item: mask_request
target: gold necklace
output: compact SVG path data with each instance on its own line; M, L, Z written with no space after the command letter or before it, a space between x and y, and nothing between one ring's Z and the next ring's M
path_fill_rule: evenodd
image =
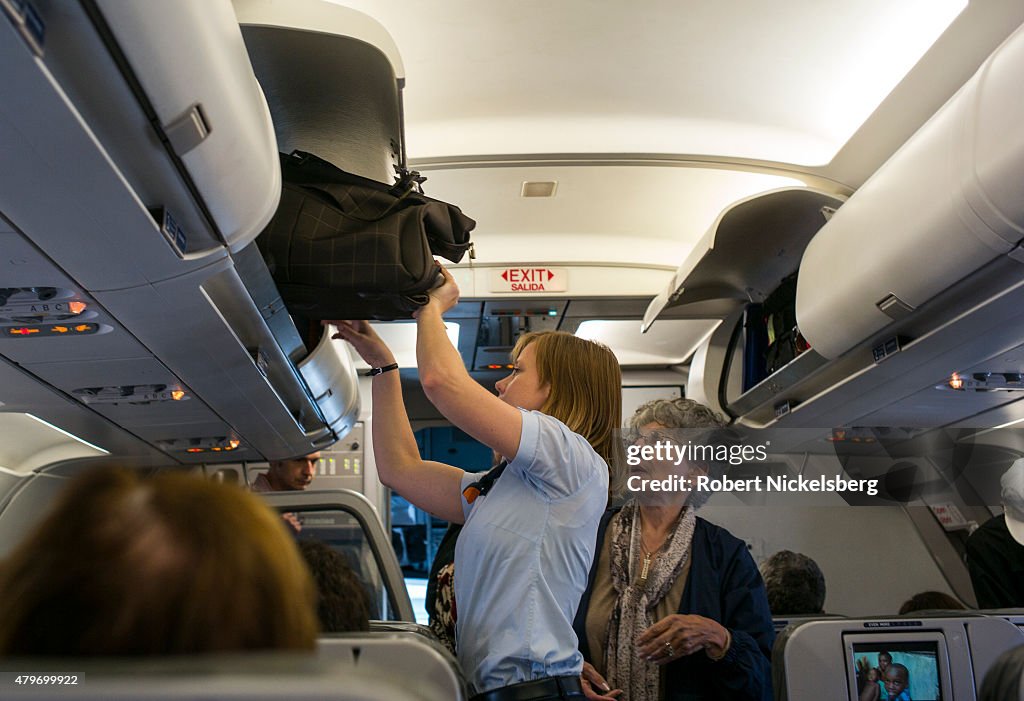
M642 581L647 581L650 566L655 554L647 551L646 547L641 541L641 548L643 556L643 560L639 579Z
M643 557L639 579L642 583L647 580L652 562L656 558L656 554L665 544L675 529L675 525L663 535L662 540L660 545L652 551L648 550L644 541L642 514L638 510L640 534L639 542ZM681 515L685 509L679 513ZM678 525L678 516L676 522Z

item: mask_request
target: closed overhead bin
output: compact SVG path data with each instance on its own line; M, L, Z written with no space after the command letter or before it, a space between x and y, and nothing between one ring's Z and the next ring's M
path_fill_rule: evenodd
M909 317L938 294L1004 255L1024 263L1020 245L1024 235L1024 202L1020 185L1024 178L1024 98L1019 79L1024 73L1024 30L1019 28L995 51L968 82L862 186L810 242L801 262L795 309L799 327L816 352L831 360L867 341L879 341L878 334L890 324ZM1020 281L1024 268L1011 267L1006 288Z

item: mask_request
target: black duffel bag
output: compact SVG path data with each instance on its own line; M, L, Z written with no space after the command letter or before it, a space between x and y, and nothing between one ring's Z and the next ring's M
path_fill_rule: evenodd
M423 178L414 172L405 172L399 182L391 186L348 173L311 154L298 151L281 156L283 187L278 211L256 242L291 315L306 319L405 319L428 301L427 292L443 281L434 254L458 263L470 248L469 233L476 224L455 206L425 196L418 190Z
M765 350L765 363L766 373L770 375L791 361L800 354L809 349L809 345L800 332L797 323L795 309L797 273L793 273L782 280L778 288L765 299L762 309L769 344Z

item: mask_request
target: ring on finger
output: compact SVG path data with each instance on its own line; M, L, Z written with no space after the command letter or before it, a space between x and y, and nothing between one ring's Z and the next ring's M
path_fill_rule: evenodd
M675 650L670 642L666 642L665 645L667 656L671 658L675 656Z

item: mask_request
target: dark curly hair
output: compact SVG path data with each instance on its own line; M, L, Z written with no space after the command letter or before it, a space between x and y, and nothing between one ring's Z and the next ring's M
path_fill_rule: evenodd
M313 540L301 540L299 544L299 549L309 568L317 587L318 595L317 612L323 632L369 631L369 605L363 584L350 567L345 557L321 541Z
M899 610L900 615L927 610L963 610L966 608L962 602L950 595L942 592L934 591L925 591L915 595L905 602L903 604Z
M761 564L760 569L766 587L769 604L772 614L776 616L797 615L812 615L822 613L826 594L826 587L824 575L815 561L805 555L786 550L782 550L774 554Z

